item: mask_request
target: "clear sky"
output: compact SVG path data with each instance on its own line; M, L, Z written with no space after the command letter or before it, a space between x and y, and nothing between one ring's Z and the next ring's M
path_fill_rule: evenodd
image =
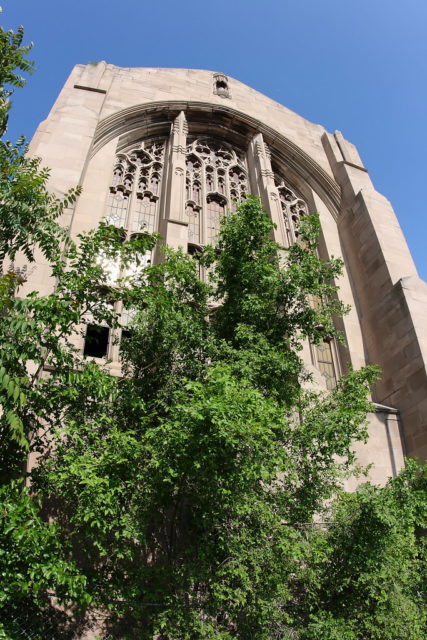
M75 0L69 3L58 0L4 0L2 23L8 29L24 24L27 42L34 41L35 45L31 55L38 69L24 90L16 91L8 135L12 140L22 132L31 137L38 123L45 118L74 64L103 60L119 66L202 68L221 71L249 85L330 131L341 130L346 138L356 145L376 187L393 203L421 276L427 280L427 218L424 192L427 180L427 91L426 78L427 44L427 0L206 0Z

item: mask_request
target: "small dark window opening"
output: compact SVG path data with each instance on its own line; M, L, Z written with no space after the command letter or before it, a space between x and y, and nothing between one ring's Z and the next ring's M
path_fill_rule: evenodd
M84 356L88 356L102 358L107 355L109 338L109 328L93 324L89 324L87 327L84 349Z

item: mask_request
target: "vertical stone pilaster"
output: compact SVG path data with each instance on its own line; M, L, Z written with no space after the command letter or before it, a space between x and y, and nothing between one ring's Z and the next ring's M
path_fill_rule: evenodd
M171 132L168 144L166 188L164 200L162 233L167 245L175 249L179 247L186 248L188 240L188 222L185 215L185 194L186 166L185 162L186 150L186 140L188 129L185 113L181 111L171 125Z
M278 191L274 182L274 176L271 165L270 153L261 133L257 133L252 139L249 145L248 152L248 160L250 173L252 180L257 186L257 191L264 209L270 216L276 227L273 233L274 240L283 246L287 242L286 237L282 212Z

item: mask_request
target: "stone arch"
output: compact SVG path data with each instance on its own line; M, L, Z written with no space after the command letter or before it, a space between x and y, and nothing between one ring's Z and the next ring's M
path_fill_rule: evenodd
M128 146L138 139L164 135L170 131L171 124L182 110L186 114L190 134L210 135L227 140L232 144L245 148L256 133L261 133L270 150L272 162L286 169L290 182L304 195L303 191L308 187L317 193L324 202L336 220L341 208L341 195L339 186L323 168L304 151L290 140L262 122L242 112L228 106L220 106L210 103L194 101L183 102L179 101L163 101L132 106L110 115L101 120L96 128L91 150L91 156L95 155L102 147L114 138L118 138L118 151Z

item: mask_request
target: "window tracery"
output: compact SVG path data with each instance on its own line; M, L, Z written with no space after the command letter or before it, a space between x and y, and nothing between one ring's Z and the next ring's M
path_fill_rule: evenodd
M116 226L124 227L133 232L138 231L152 232L156 230L157 216L164 162L165 140L143 141L139 147L133 149L128 153L121 153L117 155L112 177L106 217L108 222Z
M187 145L186 164L186 210L189 227L189 243L201 244L216 242L221 217L225 214L227 207L233 210L236 208L236 201L242 200L249 189L246 158L244 153L222 142L208 138L196 138Z
M124 237L129 237L135 234L156 231L158 226L158 213L164 164L165 146L165 139L143 141L139 147L117 154L110 183L106 214L106 221L115 226L124 228L126 232ZM140 277L145 267L152 262L152 251L147 251L145 255L136 262L128 265L126 269L121 269L118 263L106 259L104 255L99 256L99 262L106 270L108 286L115 287L119 278L125 278L131 281ZM105 357L112 352L113 348L110 338L104 328L92 323L85 339L84 350L85 355L92 355L96 353L97 357ZM98 334L102 337L102 342L97 338Z
M188 252L196 255L204 244L216 244L221 220L227 211L234 211L250 190L246 152L219 139L205 136L188 136L186 130L178 153L185 154L185 220L188 224ZM116 156L109 190L107 216L107 222L126 229L126 235L157 231L166 153L166 139L154 138L142 142L138 147L128 147ZM283 242L286 247L298 241L300 220L309 213L307 204L287 183L280 173L272 170L267 147L263 142L269 166L261 165L258 180L274 179L275 188L270 188L271 196L279 200L285 235ZM335 387L339 369L337 351L333 343L325 341L318 345L310 345L313 363L324 377L328 390ZM112 287L120 276L130 280L141 278L142 271L152 260L151 252L147 252L141 262L129 265L126 270L118 272L115 265L107 265ZM170 158L168 171L183 172L183 165L175 166ZM199 274L202 279L205 274L199 264ZM127 323L123 321L123 336L127 330ZM256 157L256 152L249 147L248 153ZM107 354L113 347L105 347ZM88 340L92 339L89 331Z
M107 205L107 214L106 218L108 223L117 227L125 227L127 222L129 199L129 195L120 190L109 195Z
M302 218L308 214L308 207L304 200L302 199L293 192L282 177L275 173L274 180L279 194L279 198L282 211L286 237L289 246L297 242L299 237L298 226Z

